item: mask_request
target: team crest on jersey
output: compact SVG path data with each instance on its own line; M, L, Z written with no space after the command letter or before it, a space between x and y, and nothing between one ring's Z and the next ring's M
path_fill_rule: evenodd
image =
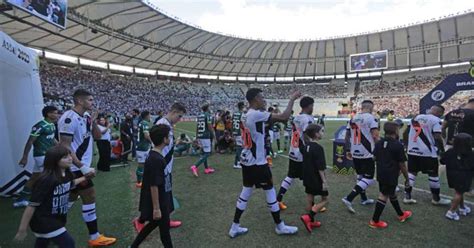
M470 67L469 72L470 76L474 78L474 60L470 61L471 69Z
M445 98L445 94L444 91L440 90L435 90L437 91L432 92L431 96L432 100L436 101L440 101L444 99Z
M71 122L72 120L70 118L66 118L64 122L66 124L72 123Z

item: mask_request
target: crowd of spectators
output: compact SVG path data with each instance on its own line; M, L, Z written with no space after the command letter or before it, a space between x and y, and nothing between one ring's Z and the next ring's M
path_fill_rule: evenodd
M305 94L317 98L338 98L347 97L347 87L343 84L337 84L333 83L325 84L307 83L309 84L268 84L265 88L265 97L271 99L284 99L288 98L288 94L296 89Z

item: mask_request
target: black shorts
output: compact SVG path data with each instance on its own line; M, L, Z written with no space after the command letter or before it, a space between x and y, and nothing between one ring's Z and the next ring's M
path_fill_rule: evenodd
M268 164L264 164L266 165L256 165L248 166L242 165L243 186L246 187L251 187L255 186L257 188L261 188L265 190L267 190L273 188L273 185L272 174Z
M375 161L371 158L361 159L353 158L354 169L358 175L363 175L363 177L369 179L373 179L375 174Z
M291 178L297 178L302 179L303 173L303 162L299 162L289 159L289 167L287 176Z
M431 176L438 176L438 168L439 164L437 158L427 157L416 156L412 155L408 155L408 172L412 173L416 173L421 172L425 174L429 174Z
M380 193L381 193L386 196L390 196L395 195L397 185L390 185L382 183L379 182L379 189Z
M71 192L76 192L82 190L88 189L94 186L94 185L91 179L87 179L81 183L77 185L76 186L74 190ZM79 178L85 175L80 171L74 171L72 172L73 174L75 179Z
M329 194L327 190L322 190L314 189L310 187L305 187L305 193L308 194L315 196L328 196L328 194Z

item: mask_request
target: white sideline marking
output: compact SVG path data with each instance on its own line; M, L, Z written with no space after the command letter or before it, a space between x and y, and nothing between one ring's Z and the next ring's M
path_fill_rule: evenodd
M413 187L413 190L420 192L422 192L426 193L431 194L431 191L419 188ZM441 197L446 198L451 200L454 198L452 197L447 195L441 194L440 195ZM474 205L474 202L469 201L465 200L464 201L464 202L470 204L470 205ZM289 159L290 158L286 155L278 154L278 155ZM327 165L328 168L332 169L333 167L334 166ZM404 185L402 184L397 185L400 187L404 187Z

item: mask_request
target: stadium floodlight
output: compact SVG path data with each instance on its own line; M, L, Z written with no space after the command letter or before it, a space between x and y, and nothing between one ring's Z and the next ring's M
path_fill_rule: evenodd
M133 67L120 65L114 64L109 64L109 66L110 70L123 71L133 73Z
M80 65L83 65L95 67L106 69L107 69L107 63L96 61L80 58L79 57L79 61Z
M66 55L56 53L52 52L47 52L46 50L45 55L45 57L50 59L57 60L65 62L74 63L72 64L76 64L78 63L78 59L79 58Z
M152 70L148 69L138 68L136 66L135 71L135 73L140 74L155 75L156 75L156 70Z

